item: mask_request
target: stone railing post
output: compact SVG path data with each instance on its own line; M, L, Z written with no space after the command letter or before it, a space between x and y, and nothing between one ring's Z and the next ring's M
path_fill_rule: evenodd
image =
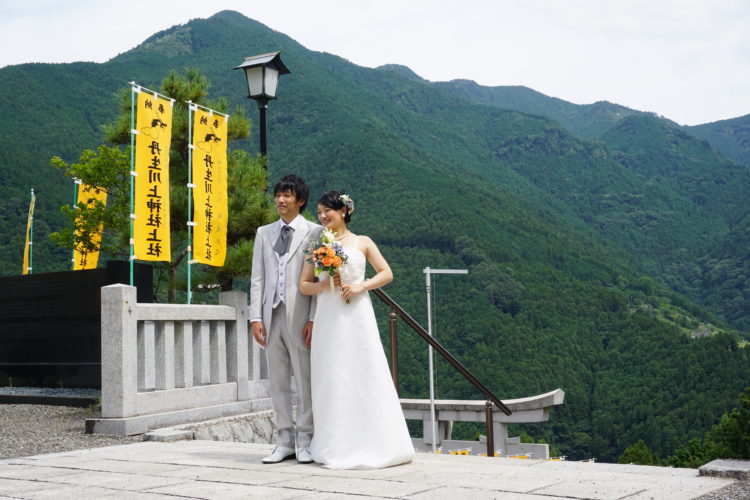
M137 291L135 287L119 284L114 284L101 288L101 351L102 417L129 417L136 414L137 373L137 323L133 316L133 311L137 304Z
M219 299L219 304L234 307L236 312L236 321L231 324L226 332L227 338L226 342L227 348L227 380L237 383L237 400L240 401L249 399L249 389L248 378L249 374L248 357L248 318L247 293L239 291L221 292Z

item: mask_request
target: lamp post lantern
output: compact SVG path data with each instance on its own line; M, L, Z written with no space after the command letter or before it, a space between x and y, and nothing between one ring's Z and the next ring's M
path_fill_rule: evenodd
M244 69L248 90L248 97L257 101L259 112L259 122L260 152L263 156L267 156L266 137L266 113L268 106L268 101L276 99L279 75L289 74L290 70L285 66L280 57L280 52L272 52L245 58L242 64L233 69Z
M432 291L432 275L437 274L468 274L468 270L448 269L433 269L427 266L423 271L426 278L427 312L428 314L428 332L431 337L433 336L431 299ZM430 409L432 448L432 452L436 453L436 425L434 379L433 356L433 351L432 346L428 346L428 353L429 388L430 394Z

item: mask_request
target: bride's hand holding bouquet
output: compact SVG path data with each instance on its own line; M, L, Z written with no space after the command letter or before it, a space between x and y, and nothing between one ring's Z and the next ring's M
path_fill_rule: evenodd
M340 278L337 274L342 266L347 260L347 256L343 250L342 246L335 240L335 235L331 230L326 228L321 233L320 237L315 241L307 252L308 256L306 261L313 265L313 271L315 278L319 277L323 273L328 273L329 277L330 290L334 293L334 285L340 285ZM335 284L334 277L339 278Z

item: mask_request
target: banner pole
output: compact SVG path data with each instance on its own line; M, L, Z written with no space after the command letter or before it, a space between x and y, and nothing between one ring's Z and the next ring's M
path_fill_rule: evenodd
M130 160L130 205L129 226L130 230L129 243L129 282L130 286L134 286L134 220L134 194L135 188L134 169L135 125L135 82L130 82L131 86L131 122L130 133L131 137Z
M192 121L193 115L194 105L191 101L187 101L189 105L188 108L188 119L189 123L188 130L188 175L187 179L188 195L188 208L187 212L188 226L188 244L187 249L188 253L187 270L187 304L191 304L192 294L191 274L192 260L192 225L193 221L192 212L192 207L193 189L194 185L192 181L192 156L193 146Z
M30 228L29 239L29 268L29 274L33 274L33 225L35 202L35 197L34 190L32 187L31 192L31 199L30 203L31 209L29 217Z
M80 186L81 182L77 177L73 177L74 185L73 208L75 210L77 210L78 194L79 184ZM72 253L71 264L72 262L71 269L75 271L75 260L76 252L75 235L74 238L74 243ZM75 228L77 216L74 220L74 234L75 232Z

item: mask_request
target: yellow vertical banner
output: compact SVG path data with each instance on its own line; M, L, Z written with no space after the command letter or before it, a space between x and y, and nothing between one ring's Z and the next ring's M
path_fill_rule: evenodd
M91 241L96 247L96 251L89 251L81 245L77 244L74 249L73 266L73 270L79 270L96 269L98 264L99 253L99 246L101 242L102 236L103 225L100 225L97 231L91 234ZM80 183L78 187L77 199L79 203L85 203L86 210L93 209L98 201L106 206L107 192L103 189ZM80 230L76 228L76 235L80 235Z
M192 176L194 203L194 218L195 226L193 259L198 262L214 266L223 266L226 255L226 247L228 216L227 175L227 116L197 107L194 117Z
M32 273L32 255L31 253L32 237L33 217L35 206L36 197L32 189L28 215L23 260L22 275L26 275Z
M170 213L169 152L171 141L173 101L142 91L138 93L137 103L135 149L135 170L134 233L133 231L135 259L151 261L171 261L170 228Z

